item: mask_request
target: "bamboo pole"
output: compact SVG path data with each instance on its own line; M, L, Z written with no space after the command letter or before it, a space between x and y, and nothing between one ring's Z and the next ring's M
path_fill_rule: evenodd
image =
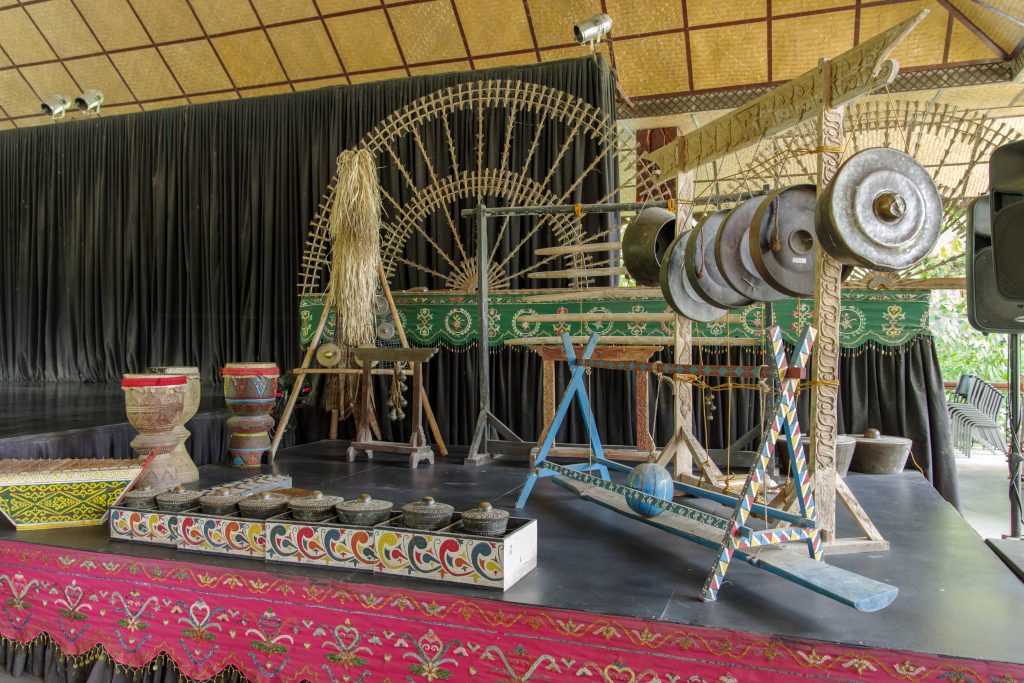
M297 374L297 381L290 394L277 426L268 457L268 464L272 464L285 431L289 419L304 385L307 373ZM300 368L304 370L308 368L312 360L315 350L318 346L325 327L333 304L334 292L332 287L325 296L323 310L315 332L307 348Z
M624 267L610 267L600 268L586 268L533 272L527 274L528 279L553 279L625 275L629 274Z
M632 313L628 312L620 313L569 313L562 314L531 314L518 316L516 320L520 322L538 322L543 323L566 322L673 322L676 317L674 313ZM736 314L727 314L713 322L725 324L742 322L743 317Z
M393 318L395 322L395 328L399 336L403 348L409 348L409 343L388 283L386 274L382 264L378 263L378 275ZM445 441L442 436L425 389L421 382L420 391L423 410L440 455L445 456L448 452Z
M948 278L916 278L897 281L892 289L899 290L962 290L966 288L966 279L958 277L952 277Z
M296 368L293 372L297 375L303 374L316 375L329 375L333 374L342 375L358 375L362 373L362 368ZM394 371L390 369L375 369L370 372L374 375L389 376L394 375ZM403 369L402 374L406 376L411 376L411 372Z
M569 289L549 290L542 294L526 295L523 300L532 303L560 303L568 301L577 301L628 298L640 298L663 299L660 288L650 287L606 287L608 288Z
M622 250L622 242L597 242L577 245L546 247L538 248L534 250L534 254L539 256L562 255Z
M648 345L655 346L659 345L663 346L672 345L675 341L675 336L604 336L599 339L598 346L641 346ZM760 340L749 338L721 337L692 337L692 345L703 346L760 346ZM540 336L509 339L504 342L507 346L562 345L562 338L554 336ZM584 344L589 340L589 336L570 336L572 344Z

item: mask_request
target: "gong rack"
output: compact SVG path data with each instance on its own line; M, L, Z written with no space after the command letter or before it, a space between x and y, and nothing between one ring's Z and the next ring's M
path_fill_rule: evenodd
M477 274L479 342L479 413L468 455L464 462L471 466L484 464L490 461L490 449L495 448L507 454L529 455L535 444L525 441L499 419L491 410L490 395L489 342L490 332L488 305L489 286L487 269L479 268ZM622 211L637 211L650 207L664 208L670 205L667 201L645 202L535 206L487 207L481 203L475 209L466 209L461 212L461 217L474 219L476 224L478 258L480 263L485 263L489 249L487 228L488 218L502 216L524 216L563 215L581 212L590 213L612 213ZM489 439L489 432L492 427L506 440Z
M498 418L491 410L490 395L490 372L487 340L490 336L488 305L489 289L488 274L485 269L477 269L477 320L479 327L479 411L470 448L464 464L472 466L485 464L491 460L490 450L516 455L530 455L535 445L524 440ZM477 255L481 263L486 258L489 248L487 229L488 219L492 217L530 216L609 213L639 211L646 209L665 209L672 205L669 201L647 201L641 202L491 207L480 204L475 208L462 210L461 217L475 220L477 237ZM693 201L739 201L760 195L754 193L741 192L732 194L715 195ZM600 275L591 269L573 271L572 276ZM490 439L489 432L492 427L503 439ZM601 249L615 249L615 243L601 243ZM702 463L715 469L709 459L697 457ZM531 298L541 301L546 295ZM567 273L560 273L557 277L567 277ZM762 194L769 190L763 187Z
M790 358L786 359L780 327L774 326L769 332L774 367L604 361L591 358L600 336L594 332L578 359L569 335L563 333L563 344L571 376L553 423L541 445L534 468L528 476L515 508L523 508L539 478L547 478L588 501L718 552L699 596L704 601L715 601L733 556L860 611L871 612L884 608L895 599L899 588L823 563L820 529L816 519L814 497L796 413L796 393L800 380L807 376L807 366L816 333L809 325L799 339ZM776 379L781 383L772 418L764 430L756 459L737 497L673 481L674 490L733 508L730 518L689 505L667 500L612 481L608 470L629 474L631 467L606 459L584 379L591 368L648 372L677 376L764 379ZM758 496L766 478L766 469L781 434L786 437L799 512L791 512L758 504ZM574 401L579 405L594 456L587 462L562 466L547 460L558 431ZM654 518L639 514L630 507L632 502L655 507L663 511ZM782 548L781 543L805 541L808 556ZM767 525L756 529L747 523L752 514L762 514Z

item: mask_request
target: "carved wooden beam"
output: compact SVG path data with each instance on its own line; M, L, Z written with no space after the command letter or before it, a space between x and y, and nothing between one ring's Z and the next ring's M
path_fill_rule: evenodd
M659 166L659 183L679 172L684 172L741 149L763 138L815 118L823 108L822 95L823 68L819 66L678 139L675 145L667 145L644 156ZM831 106L837 107L890 83L897 76L898 64L888 58L892 51L909 32L927 16L929 10L922 10L914 16L832 59L829 91L832 95Z
M841 265L823 250L819 242L816 246L816 270L814 304L814 318L818 333L813 349L811 369L812 379L817 385L812 389L810 439L810 458L812 466L816 516L822 532L822 541L829 542L835 538L836 491L835 444L837 431L839 363L840 358L839 323L841 308ZM840 150L844 144L843 111L842 107L828 106L827 83L823 95L824 106L818 113L817 144L830 150L817 155L818 189L819 195L831 181L841 162ZM830 65L826 62L822 66L826 74Z
M673 400L674 432L673 442L677 442L674 459L673 476L691 475L694 456L700 461L700 453L695 453L691 446L697 440L692 438L692 429L693 413L691 384L677 381ZM677 218L675 229L677 236L689 229L693 214L693 205L695 177L694 172L679 172L676 177ZM673 361L678 364L692 363L692 349L694 341L692 335L692 322L677 314L674 325L674 346Z

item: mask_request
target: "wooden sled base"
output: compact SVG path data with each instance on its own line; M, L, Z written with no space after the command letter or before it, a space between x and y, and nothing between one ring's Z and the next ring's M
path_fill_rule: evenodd
M888 606L897 596L898 588L807 557L805 545L797 543L768 546L736 551L734 557L863 612L873 612ZM656 517L645 517L633 511L627 503L625 497L615 492L573 481L563 477L552 477L554 483L575 493L583 499L596 503L629 518L642 522L716 551L721 546L721 534L714 528L666 510ZM787 545L800 552L789 552Z

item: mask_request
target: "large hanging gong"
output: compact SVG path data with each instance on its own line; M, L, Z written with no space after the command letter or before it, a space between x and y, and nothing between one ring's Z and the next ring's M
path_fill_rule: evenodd
M751 256L758 273L772 287L791 296L813 296L815 287L815 214L817 195L815 185L803 184L780 189L773 192L760 204L754 214L748 238Z
M623 233L622 248L623 263L629 274L640 286L657 286L659 282L659 275L663 257L674 238L676 217L673 213L661 208L650 207L644 209L635 216Z
M723 221L718 233L715 249L715 257L720 271L730 286L744 296L754 301L775 301L786 297L786 295L767 284L757 271L751 255L748 235L754 215L760 205L766 200L768 196L758 196L742 202L729 212Z
M720 271L714 255L715 246L719 230L729 211L723 210L705 216L697 226L691 231L686 243L684 264L687 278L694 292L707 303L724 308L733 308L749 305L753 301L730 286Z
M678 235L671 244L662 259L659 277L663 296L672 308L680 315L693 321L706 322L718 319L726 313L727 309L716 307L701 299L692 288L686 275L684 265L686 247L690 232L689 230Z
M928 172L910 156L891 148L873 148L858 152L845 161L819 199L816 212L817 234L822 247L832 256L842 263L886 271L902 270L917 264L931 251L939 238L943 214L942 200Z

